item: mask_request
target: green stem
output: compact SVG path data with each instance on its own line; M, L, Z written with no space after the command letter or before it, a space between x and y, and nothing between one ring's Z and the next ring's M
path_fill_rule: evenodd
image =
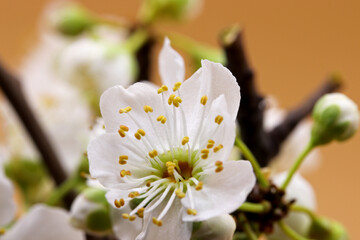
M265 213L269 211L271 207L269 203L266 201L263 202L265 203L256 203L246 202L241 205L238 209L238 210L246 212L257 213Z
M292 211L301 212L302 212L308 215L311 219L315 219L316 217L315 213L311 210L305 207L298 205L291 205L290 208Z
M46 203L48 205L53 206L59 203L65 196L67 194L72 190L75 189L79 182L79 178L77 175L73 175L65 181L56 189L54 191L49 198Z
M209 60L220 63L225 64L226 60L225 56L223 51L217 48L206 45L198 42L186 36L176 33L169 33L168 35L170 39L173 46L182 50L189 54L194 60L208 59Z
M309 240L309 239L304 237L300 235L292 229L286 224L285 224L282 220L278 222L279 227L281 228L284 233L292 239L295 240Z
M256 234L253 230L250 224L247 220L246 216L243 214L241 214L240 217L240 221L242 222L243 226L243 228L249 240L258 240L258 238Z
M303 161L306 157L311 151L314 147L314 144L310 141L304 150L300 155L293 165L288 173L287 177L282 186L281 185L281 189L285 190L286 188L290 182L293 176L299 168Z
M255 174L257 178L260 185L264 187L266 187L270 184L268 182L262 173L261 170L260 166L258 162L255 158L251 151L249 149L245 144L243 141L238 138L236 138L235 141L235 146L237 146L246 159L248 159L252 166Z

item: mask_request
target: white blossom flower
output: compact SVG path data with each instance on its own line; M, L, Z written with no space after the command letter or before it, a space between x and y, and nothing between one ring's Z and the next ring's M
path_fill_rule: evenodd
M236 210L245 200L255 183L255 178L250 163L246 161L227 161L228 157L233 146L235 135L235 120L240 100L239 87L231 73L220 64L203 60L201 68L190 78L184 82L184 63L180 55L171 48L169 42L166 38L159 60L160 74L164 84L157 90L152 84L137 83L126 89L120 86L110 88L101 96L100 107L105 123L106 134L101 135L89 144L88 149L91 176L99 180L108 190L107 197L109 202L119 208L135 202L134 209L122 216L131 221L143 216L143 228L136 239L189 239L191 234L191 221L201 221ZM117 232L119 239L125 239L121 232Z
M15 217L16 206L13 198L14 196L14 189L12 183L7 178L4 173L2 163L2 159L0 159L0 193L1 191L0 198L0 237L1 235L2 227L3 227L11 222L10 221Z
M72 228L69 222L69 217L68 213L64 210L59 208L53 208L39 204L41 205L36 205L30 209L30 211L25 215L17 222L12 226L10 230L6 231L4 235L0 237L1 240L49 240L49 239L56 240L62 240L66 239L77 240L85 240L84 234L80 231Z
M277 156L273 158L270 164L273 173L278 173L290 168L297 158L303 151L310 140L311 136L312 121L305 119L298 124L293 131L287 138L283 143ZM269 131L275 127L283 121L286 116L286 111L278 107L276 102L277 101L270 97L266 99L267 106L268 106L265 112L264 122L264 126L265 130ZM305 158L304 163L301 167L302 171L311 171L316 169L320 163L321 159L320 153L318 150L314 150Z
M106 41L86 37L77 40L65 47L58 57L58 66L59 74L68 80L80 86L89 86L89 82L94 85L95 89L100 93L113 86L118 85L128 86L134 80L134 60L131 55L125 51L114 56L109 53L111 45ZM119 46L123 40L120 42L115 43Z
M285 199L289 201L294 199L296 200L295 204L300 206L305 207L313 211L316 209L316 198L315 193L310 183L305 180L300 174L295 174L291 181L286 189ZM291 212L283 219L287 224L299 234L305 236L307 233L311 224L312 220L309 216L303 213L295 212ZM287 176L288 172L283 172L274 176L272 180L277 186L281 186L285 180ZM269 239L281 239L286 240L290 238L285 235L278 227L275 227L274 233L269 236Z

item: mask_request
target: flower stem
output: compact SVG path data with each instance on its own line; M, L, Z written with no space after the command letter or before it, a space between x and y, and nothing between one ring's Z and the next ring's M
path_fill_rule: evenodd
M249 240L258 240L258 238L256 234L253 230L251 226L247 220L246 216L243 214L241 214L240 217L240 221L242 222L243 226L243 228Z
M315 219L316 217L315 213L311 210L305 207L298 205L291 205L290 207L291 211L302 212L308 215L311 219Z
M305 158L311 151L314 147L314 145L311 140L306 147L295 162L291 168L288 174L286 179L281 187L282 190L286 189L286 188L290 182L293 176L296 172L302 163Z
M269 211L271 207L269 203L266 201L263 202L265 203L256 203L246 202L241 205L238 209L238 210L246 212L257 213L265 213Z
M201 59L206 59L224 64L225 64L225 56L222 50L217 48L202 44L186 36L184 36L178 33L170 33L168 35L171 40L172 44L176 47L184 51L190 55L195 61L199 61L196 63L199 64Z
M75 174L62 183L51 195L47 201L46 204L52 206L56 205L57 204L69 193L78 185L79 181L80 178Z
M292 239L295 240L310 240L300 235L292 229L286 224L282 221L282 220L278 222L279 227L283 230L284 233Z
M262 173L261 170L260 166L258 162L255 158L251 151L249 149L245 144L243 141L238 138L236 138L235 141L235 146L237 146L240 150L244 156L245 158L249 160L253 168L255 174L260 185L264 187L266 187L268 186L268 182Z

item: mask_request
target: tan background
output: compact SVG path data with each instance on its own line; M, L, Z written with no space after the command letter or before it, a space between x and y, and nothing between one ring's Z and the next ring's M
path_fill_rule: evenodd
M264 93L275 95L283 107L288 108L295 105L323 81L326 75L335 71L341 73L346 82L344 92L360 104L360 66L360 1L333 1L329 0L307 1L299 1L277 0L270 1L208 0L205 4L202 14L193 20L179 25L173 24L162 25L159 29L176 31L187 34L197 40L216 45L218 32L225 27L234 23L239 23L245 30L246 43L251 62L257 71L258 83ZM319 209L319 213L341 221L348 229L352 239L360 239L358 228L360 221L360 194L358 185L360 181L360 144L360 133L354 138L343 144L334 143L323 148L323 163L320 169L306 176L313 185L317 193ZM38 20L44 7L50 1L40 0L0 0L0 59L15 70L21 58L33 44L38 30ZM139 0L90 0L81 2L91 9L100 13L110 13L130 19L135 18Z

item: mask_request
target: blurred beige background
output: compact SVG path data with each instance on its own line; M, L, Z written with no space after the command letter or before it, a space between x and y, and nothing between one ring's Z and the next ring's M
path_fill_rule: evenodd
M221 29L237 22L244 28L246 44L251 62L257 73L258 84L262 92L276 96L281 106L285 108L289 108L297 104L315 88L320 85L327 75L335 71L341 73L345 80L344 92L360 104L360 13L360 1L321 0L315 1L298 1L278 0L270 1L208 0L204 5L202 13L194 19L185 23L177 24L168 23L157 28L162 31L170 30L180 32L188 35L199 41L206 42L216 46L217 42L217 35ZM316 191L318 199L318 212L341 222L346 226L350 233L351 239L360 239L360 233L357 228L360 221L360 193L358 184L360 183L360 133L344 144L333 143L323 148L323 161L320 169L305 176L312 183ZM38 31L38 21L44 8L49 1L41 0L21 1L7 0L0 0L0 59L15 70L21 61L21 57L28 52L35 42ZM135 19L137 9L141 0L89 0L80 2L96 12L114 14L131 20Z

